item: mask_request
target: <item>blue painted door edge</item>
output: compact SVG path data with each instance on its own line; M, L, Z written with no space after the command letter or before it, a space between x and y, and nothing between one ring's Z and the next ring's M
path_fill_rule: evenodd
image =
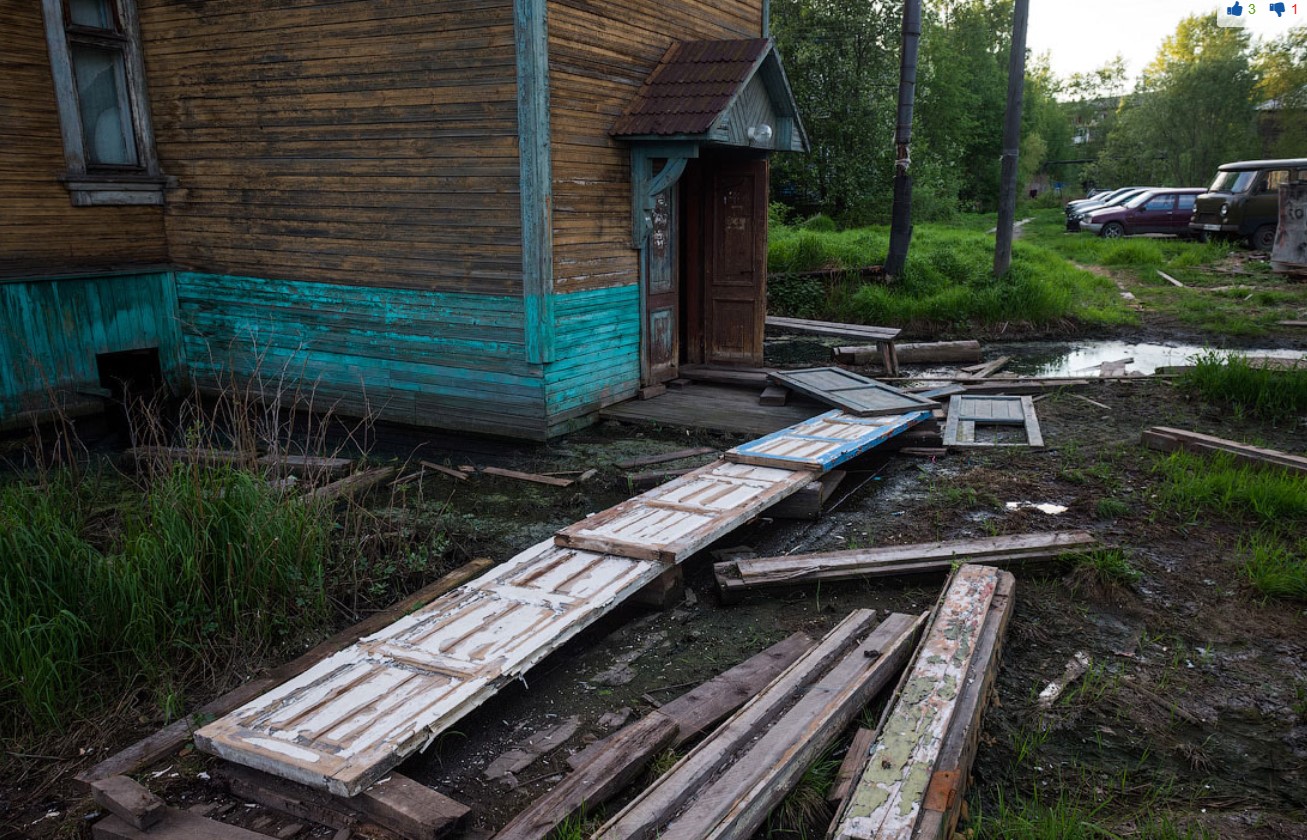
M516 61L523 274L523 295L526 320L526 361L539 365L555 359L555 320L553 294L552 203L552 181L548 63L547 0L514 0L514 24Z

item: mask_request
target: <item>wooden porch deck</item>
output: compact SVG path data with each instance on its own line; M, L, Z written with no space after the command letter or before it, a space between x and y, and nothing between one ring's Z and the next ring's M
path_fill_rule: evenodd
M600 413L601 418L631 423L656 425L762 436L789 427L830 410L828 405L793 393L785 406L760 405L758 399L761 389L743 388L707 383L693 383L679 390L669 388L666 393L648 400L631 400L605 409Z

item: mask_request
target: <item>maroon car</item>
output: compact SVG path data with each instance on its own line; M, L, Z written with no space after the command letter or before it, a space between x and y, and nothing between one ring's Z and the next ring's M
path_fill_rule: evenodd
M1188 225L1195 205L1196 197L1203 192L1203 188L1159 188L1143 193L1120 206L1102 208L1092 212L1081 223L1081 229L1109 238L1116 238L1127 235L1146 233L1165 233L1185 236L1192 235Z

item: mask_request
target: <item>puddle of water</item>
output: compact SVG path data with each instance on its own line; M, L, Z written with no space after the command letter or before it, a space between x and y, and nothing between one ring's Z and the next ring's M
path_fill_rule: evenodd
M1157 368L1192 364L1197 356L1210 352L1212 348L1189 344L1139 343L1113 340L1085 342L1073 344L1061 343L1029 342L993 345L985 351L987 358L1010 354L1013 358L1003 371L1025 376L1086 378L1100 375L1099 364L1130 358L1134 361L1125 366L1128 373L1153 374ZM1307 358L1304 351L1278 349L1242 349L1237 352L1244 355L1296 359Z

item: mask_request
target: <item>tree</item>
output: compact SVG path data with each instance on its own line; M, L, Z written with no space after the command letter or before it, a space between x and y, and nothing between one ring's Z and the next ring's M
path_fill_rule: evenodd
M1260 76L1256 90L1258 102L1258 126L1262 144L1262 155L1269 158L1302 156L1307 154L1307 87L1307 27L1291 27L1282 37L1262 43L1254 56L1254 66Z
M1219 164L1256 154L1255 110L1257 76L1251 64L1248 35L1243 29L1219 27L1214 14L1184 18L1173 35L1166 39L1156 58L1145 70L1133 94L1125 99L1095 170L1099 179L1113 184L1140 183L1177 186L1201 186L1208 182Z

